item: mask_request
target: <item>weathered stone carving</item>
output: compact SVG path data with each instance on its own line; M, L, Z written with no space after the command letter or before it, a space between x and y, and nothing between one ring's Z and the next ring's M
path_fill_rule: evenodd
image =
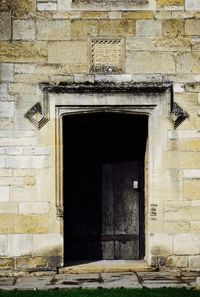
M174 129L176 129L185 119L189 117L188 113L181 108L177 103L173 102L172 109L171 113L170 111L169 119L173 125Z
M92 72L105 73L111 73L122 72L123 58L123 40L115 40L111 39L113 40L94 40L92 41L91 52L91 70Z
M46 93L44 93L43 101L43 105L39 102L32 106L25 115L25 118L29 119L30 122L35 125L35 126L38 130L42 128L49 120L49 109L48 94Z

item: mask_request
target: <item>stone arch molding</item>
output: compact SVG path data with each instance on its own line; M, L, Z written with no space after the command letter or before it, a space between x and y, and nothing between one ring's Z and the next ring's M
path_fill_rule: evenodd
M55 128L55 168L56 186L55 201L57 212L57 218L63 218L63 163L62 140L62 120L63 116L69 116L73 114L105 112L114 113L118 113L141 114L149 116L149 122L148 171L148 184L153 185L154 176L163 169L163 151L166 146L167 136L167 129L166 127L169 123L169 119L175 129L188 115L177 105L173 101L173 85L171 82L159 83L144 83L129 82L125 83L89 83L52 85L48 83L41 83L40 87L44 95L42 103L37 103L26 113L25 117L29 119L39 130L50 120L53 121L53 131ZM154 193L153 186L148 189L148 202L154 207L153 201ZM150 210L150 214L155 213Z
M102 93L107 92L121 92L126 93L142 91L153 91L153 90L162 92L164 90L171 89L171 107L169 113L169 119L175 130L185 119L189 117L188 113L181 108L177 103L173 101L173 85L171 82L161 83L137 83L133 82L135 83L112 84L101 83L97 85L95 84L60 84L56 86L48 83L41 83L40 86L43 92L43 99L42 103L38 102L29 109L24 116L39 130L50 120L49 109L49 93L72 93L93 92L97 91Z

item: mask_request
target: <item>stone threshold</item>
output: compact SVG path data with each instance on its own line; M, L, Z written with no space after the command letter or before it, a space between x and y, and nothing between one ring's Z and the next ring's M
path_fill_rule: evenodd
M149 266L147 262L143 260L103 260L99 261L95 261L87 263L75 263L69 264L69 265L59 269L59 273L62 274L77 274L82 273L80 274L87 273L115 273L120 272L118 273L125 272L152 272L158 270L156 269L158 268Z

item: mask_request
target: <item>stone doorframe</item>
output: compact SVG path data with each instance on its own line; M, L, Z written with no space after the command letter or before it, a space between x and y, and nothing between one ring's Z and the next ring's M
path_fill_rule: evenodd
M145 258L150 263L151 254L149 243L149 238L151 231L152 220L156 219L157 214L155 210L154 191L154 179L164 171L164 153L167 142L167 132L169 128L169 123L168 119L169 115L172 111L173 105L173 92L172 83L168 82L164 83L140 83L131 82L127 83L98 83L62 84L56 86L48 84L41 84L41 88L44 94L45 101L44 106L49 105L48 113L51 119L56 119L53 125L55 128L55 172L56 182L55 201L57 212L57 218L63 219L63 143L62 139L63 135L62 124L62 120L63 116L68 116L76 114L105 112L112 113L120 113L146 115L149 117L148 124L148 143L146 155L148 162L147 174L145 173L145 251Z

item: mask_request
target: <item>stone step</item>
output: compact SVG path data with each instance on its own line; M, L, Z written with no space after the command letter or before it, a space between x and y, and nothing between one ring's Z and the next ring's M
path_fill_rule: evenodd
M101 260L103 261L98 261L82 264L78 263L71 266L67 266L59 269L59 273L68 274L89 273L108 273L127 272L147 272L156 271L156 267L153 267L149 266L147 262L142 260L143 261L136 261L116 260Z

